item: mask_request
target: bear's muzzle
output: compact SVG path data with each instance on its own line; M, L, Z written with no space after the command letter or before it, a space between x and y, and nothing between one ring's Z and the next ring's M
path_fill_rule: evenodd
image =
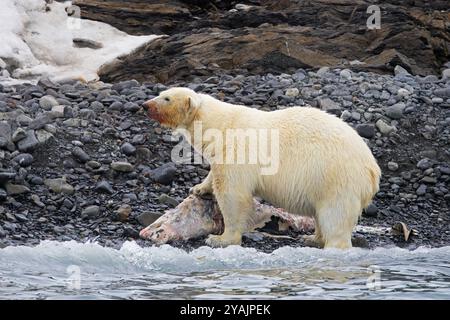
M158 110L158 107L156 101L152 100L149 100L142 104L142 107L147 113L150 118L160 122L162 121L162 118Z

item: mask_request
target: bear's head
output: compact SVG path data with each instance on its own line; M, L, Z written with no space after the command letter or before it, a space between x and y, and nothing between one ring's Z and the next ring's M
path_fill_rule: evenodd
M171 128L187 127L194 121L201 104L201 96L189 88L173 87L160 93L159 96L147 101L143 104L143 108L147 111L149 117L159 122L163 126Z

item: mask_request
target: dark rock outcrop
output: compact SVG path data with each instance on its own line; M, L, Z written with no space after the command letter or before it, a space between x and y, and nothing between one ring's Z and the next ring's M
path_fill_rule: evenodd
M112 82L133 78L142 81L172 82L199 76L207 76L220 72L239 69L252 74L271 72L289 72L296 68L314 68L322 66L344 66L352 69L391 73L396 65L400 65L413 74L425 75L440 72L440 67L450 59L450 6L447 1L405 1L391 0L378 3L381 9L381 29L369 30L366 25L368 17L367 7L377 1L320 0L308 1L285 0L281 1L240 1L245 4L233 9L236 1L122 1L118 0L96 1L76 0L75 4L81 7L83 17L109 23L131 34L164 34L168 35L142 47L131 54L104 66L100 71L101 80Z
M101 1L95 0L77 0L72 3L81 8L81 18L101 21L112 25L128 33L137 34L169 33L174 31L174 26L181 24L192 19L192 16L188 6L179 1L160 1L134 0L130 1L116 0Z

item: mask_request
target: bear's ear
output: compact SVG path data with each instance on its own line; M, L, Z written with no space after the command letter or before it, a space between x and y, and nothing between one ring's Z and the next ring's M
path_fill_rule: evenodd
M186 110L187 112L191 112L194 110L198 109L200 106L200 99L197 97L193 96L189 96L187 97L186 106Z
M183 106L184 116L184 124L188 124L192 122L197 112L201 105L201 98L196 96L190 96L186 97L185 102Z

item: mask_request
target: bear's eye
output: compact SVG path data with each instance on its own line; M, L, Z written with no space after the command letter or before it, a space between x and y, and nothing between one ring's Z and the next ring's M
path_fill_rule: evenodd
M167 97L165 97L164 99L165 101L169 101L171 100Z

